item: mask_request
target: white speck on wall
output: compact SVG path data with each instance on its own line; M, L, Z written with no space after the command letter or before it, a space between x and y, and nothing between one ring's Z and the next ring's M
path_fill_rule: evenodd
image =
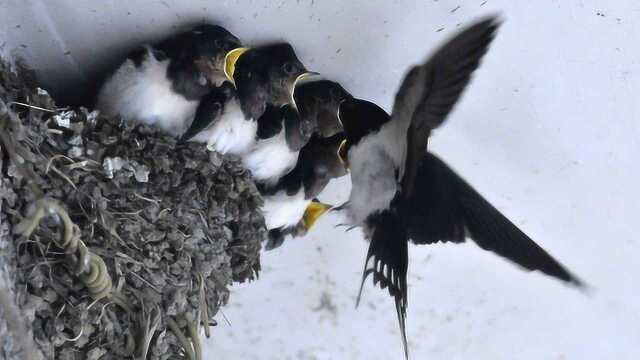
M143 40L157 39L174 27L203 18L220 23L250 45L280 39L290 41L307 67L341 83L356 96L374 101L388 110L406 68L424 59L441 41L475 18L499 10L506 19L484 62L448 122L433 135L430 147L518 226L594 289L588 296L538 273L528 273L471 243L410 247L407 332L411 359L607 359L634 360L640 358L640 246L636 230L640 210L639 171L640 137L640 50L637 0L600 1L590 0L542 1L507 0L371 1L308 0L272 2L192 0L183 2L134 1L79 2L75 0L0 1L0 46L1 52L22 55L38 72L53 93L61 80L85 82ZM367 281L359 309L354 306L367 248L358 229L348 233L333 226L343 220L333 214L323 217L307 237L286 241L281 248L263 254L260 281L234 287L229 305L223 310L231 325L219 314L212 338L206 341L206 359L402 359L402 346L392 299ZM320 198L338 205L348 198L350 187L347 177L333 182Z

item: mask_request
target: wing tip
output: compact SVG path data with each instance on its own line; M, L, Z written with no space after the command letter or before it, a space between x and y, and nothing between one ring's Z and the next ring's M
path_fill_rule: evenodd
M178 138L177 143L180 144L184 144L186 143L193 138L194 135L195 137L195 134L190 134L186 133L184 134Z
M177 141L179 143L184 143L188 142L194 138L200 131L193 128L196 121L196 119L194 119L187 129L183 132L180 136Z
M395 302L397 315L402 338L405 360L409 360L408 344L406 332L406 296L401 298L395 296Z
M493 12L483 15L476 23L480 26L495 29L499 28L505 21L505 18L502 12L497 11Z
M572 274L569 274L569 278L566 280L568 284L569 285L575 288L585 295L589 296L593 295L594 291L595 291L593 287L578 277Z
M498 29L501 27L505 20L503 15L499 12L495 12L484 16L469 26L465 31L477 31L481 33L480 37L486 37L486 46L493 41L497 34Z
M363 276L363 277L358 294L356 299L355 308L356 309L358 308L360 304L361 298L362 293L365 280L366 280L366 276Z

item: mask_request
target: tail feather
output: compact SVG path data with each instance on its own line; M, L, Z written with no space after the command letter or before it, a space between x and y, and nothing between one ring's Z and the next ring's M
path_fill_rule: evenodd
M381 214L373 216L367 223L374 229L366 259L361 283L356 302L356 307L359 305L364 284L368 276L373 274L373 283L381 288L387 288L389 293L394 299L406 358L408 358L408 350L405 324L407 304L407 282L408 252L408 235L405 227L398 215L387 210Z

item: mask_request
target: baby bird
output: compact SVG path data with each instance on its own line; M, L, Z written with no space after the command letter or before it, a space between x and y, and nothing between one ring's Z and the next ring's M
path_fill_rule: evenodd
M319 202L317 198L331 180L346 175L347 171L337 154L340 145L345 139L344 133L338 133L326 139L315 134L300 152L299 159L294 169L280 179L275 186L270 187L258 186L264 200L263 211L266 226L269 231L269 240L266 246L267 251L283 244L286 235L291 235L295 237L305 235L322 215L332 207L330 205Z
M281 245L286 235L299 236L306 234L320 216L330 209L329 205L321 203L316 199L331 180L346 175L346 170L337 153L340 144L346 140L337 116L340 103L351 96L340 84L327 80L304 82L296 88L295 96L301 120L306 126L305 131L296 132L296 139L303 145L294 168L274 184L259 183L259 187L264 199L263 211L269 235L268 250Z
M240 41L224 28L214 25L200 25L186 32L178 34L155 45L145 45L132 52L125 61L105 82L99 92L95 108L108 116L120 116L126 120L133 121L156 126L174 136L180 136L192 120L200 100L215 86L227 80L224 71L225 59L230 50L240 47Z
M210 150L242 156L245 166L252 172L255 179L261 181L281 175L292 167L297 157L297 152L301 146L295 137L296 132L300 132L301 125L293 97L293 93L296 84L299 80L311 75L297 57L291 45L283 42L254 48L244 48L233 50L227 60L225 70L227 77L234 87L232 93L219 116L215 116L206 110L207 104L206 98L199 107L206 108L198 111L190 127L181 139L207 143ZM285 132L285 125L292 132Z

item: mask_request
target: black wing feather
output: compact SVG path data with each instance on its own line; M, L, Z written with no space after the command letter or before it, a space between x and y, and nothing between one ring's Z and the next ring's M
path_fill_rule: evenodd
M285 130L285 136L288 147L294 151L300 151L309 141L313 132L313 125L309 119L304 119L299 111L294 107L290 105L285 105L283 108L283 114Z
M284 119L284 110L271 104L267 104L265 110L259 118L258 120L257 135L258 139L264 140L275 136L279 134L282 130Z
M583 283L503 215L439 158L427 152L421 161L416 180L420 184L416 188L411 208L407 210L407 218L409 225L409 236L416 244L428 244L440 241L447 242L463 242L467 235L482 248L495 253L512 261L528 270L539 270L549 275L581 287Z
M397 94L392 115L394 121L398 121L408 126L407 139L407 151L405 165L405 171L402 181L403 194L405 198L410 198L413 191L416 168L419 160L427 146L427 142L432 130L442 124L447 117L469 83L473 72L477 69L490 44L495 36L499 23L495 17L490 17L472 25L455 36L438 49L428 60L424 65L412 69L405 78Z
M408 237L405 226L397 215L389 211L373 216L368 221L374 230L367 255L361 284L357 299L356 306L359 304L365 279L372 273L374 284L379 284L381 289L387 288L390 295L394 297L397 314L406 358L408 357L406 330L405 326L407 303L407 282L408 252Z
M223 91L229 91L219 88L213 88L208 94L203 97L198 106L193 120L190 126L181 137L179 141L188 141L202 131L213 125L221 117L222 111L222 107L221 102L224 101Z
M236 72L234 75L234 79L237 86L238 95L240 102L241 108L245 118L257 121L267 109L267 101L269 97L269 92L268 88L269 80L261 71L253 71L254 64L261 65L257 60L260 55L254 50L249 50L239 59L236 65Z

